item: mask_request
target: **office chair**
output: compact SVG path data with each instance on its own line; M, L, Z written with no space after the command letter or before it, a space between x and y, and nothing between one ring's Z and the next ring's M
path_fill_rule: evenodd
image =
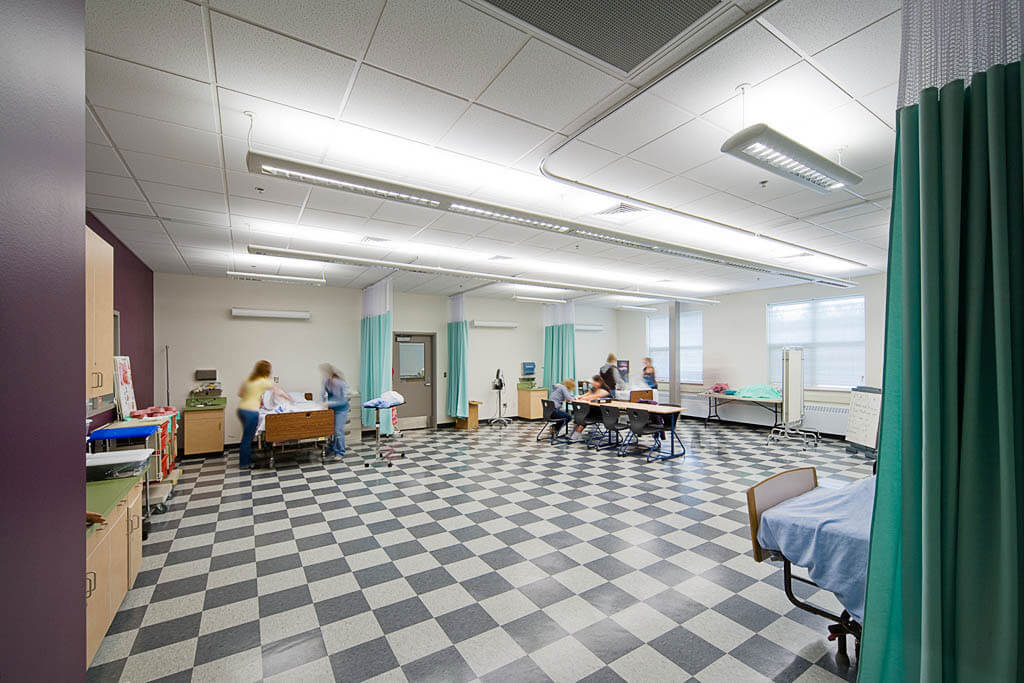
M630 434L620 448L619 455L625 455L626 449L631 442L635 441L639 449L641 436L652 436L654 442L653 446L645 450L648 458L655 452L661 449L661 435L666 429L666 425L652 423L650 413L644 410L629 408L627 411Z
M554 402L548 399L541 399L543 413L542 417L543 421L542 425L536 436L536 441L541 441L544 437L543 435L546 429L550 429L551 424L559 427L549 436L550 443L554 445L558 432L563 428L568 432L568 418L553 417L553 413L556 408Z
M600 443L595 446L596 450L611 448L619 449L624 441L621 432L629 428L628 422L622 421L620 408L608 405L600 405L601 420L604 428L604 434L608 437L606 442Z
M597 406L584 402L572 402L573 410L573 423L577 426L583 426L585 432L588 427L601 424L601 419L599 411L593 409ZM591 433L586 439L581 439L586 445L588 450L592 447L591 442L595 434ZM599 426L596 436L600 437L602 433ZM571 433L569 437L571 440Z

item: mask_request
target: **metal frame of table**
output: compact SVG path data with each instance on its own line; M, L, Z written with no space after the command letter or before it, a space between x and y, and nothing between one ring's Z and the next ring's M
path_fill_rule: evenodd
M665 431L670 433L668 439L670 443L670 450L667 454L658 449L658 456L648 455L647 462L662 461L684 456L686 452L685 446L677 434L676 429L680 416L685 408L677 406L669 406L661 404L650 404L616 400L610 401L572 401L573 406L586 405L598 408L603 405L616 407L621 410L630 409L642 410L649 413L663 416L666 420ZM681 451L676 452L675 446L677 442Z
M705 428L711 419L718 419L719 423L723 421L718 411L719 407L731 403L740 403L756 405L772 413L774 421L770 428L775 428L781 424L782 410L782 399L775 400L744 398L733 395L717 394L713 392L707 392L703 394L708 400L708 413L705 419Z

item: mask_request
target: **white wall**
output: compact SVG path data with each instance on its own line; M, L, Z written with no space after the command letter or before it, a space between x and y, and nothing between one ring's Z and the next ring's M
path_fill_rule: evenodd
M257 360L266 359L273 364L273 375L280 378L280 386L287 391L318 391L320 385L319 364L328 361L342 370L353 389L358 390L360 359L360 330L361 298L358 290L329 287L321 288L160 273L154 273L155 396L165 396L164 344L170 346L170 397L173 405L184 406L188 393L195 385L193 374L195 369L217 368L228 399L224 436L229 444L240 440L241 426L235 416L238 389ZM307 310L312 314L309 321L231 318L231 307Z
M575 307L576 323L582 325L599 325L604 328L601 332L575 331L575 342L577 379L588 379L597 372L601 365L605 363L608 353L615 353L620 359L638 362L621 353L618 345L617 323L614 309L577 304Z

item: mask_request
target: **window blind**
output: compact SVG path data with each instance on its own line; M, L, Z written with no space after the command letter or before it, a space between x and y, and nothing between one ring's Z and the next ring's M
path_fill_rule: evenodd
M863 383L865 371L865 310L864 297L860 295L835 298L767 304L767 324L770 379L773 384L780 385L782 381L782 350L787 347L802 347L804 351L804 369L805 387L836 389L848 389Z

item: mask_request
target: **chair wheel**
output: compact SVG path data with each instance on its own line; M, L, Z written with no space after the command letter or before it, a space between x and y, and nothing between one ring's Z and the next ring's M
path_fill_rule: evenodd
M364 462L364 468L366 468L370 467L370 465L367 461L365 464Z
M390 468L393 466L393 463L389 461L387 464L387 467Z

